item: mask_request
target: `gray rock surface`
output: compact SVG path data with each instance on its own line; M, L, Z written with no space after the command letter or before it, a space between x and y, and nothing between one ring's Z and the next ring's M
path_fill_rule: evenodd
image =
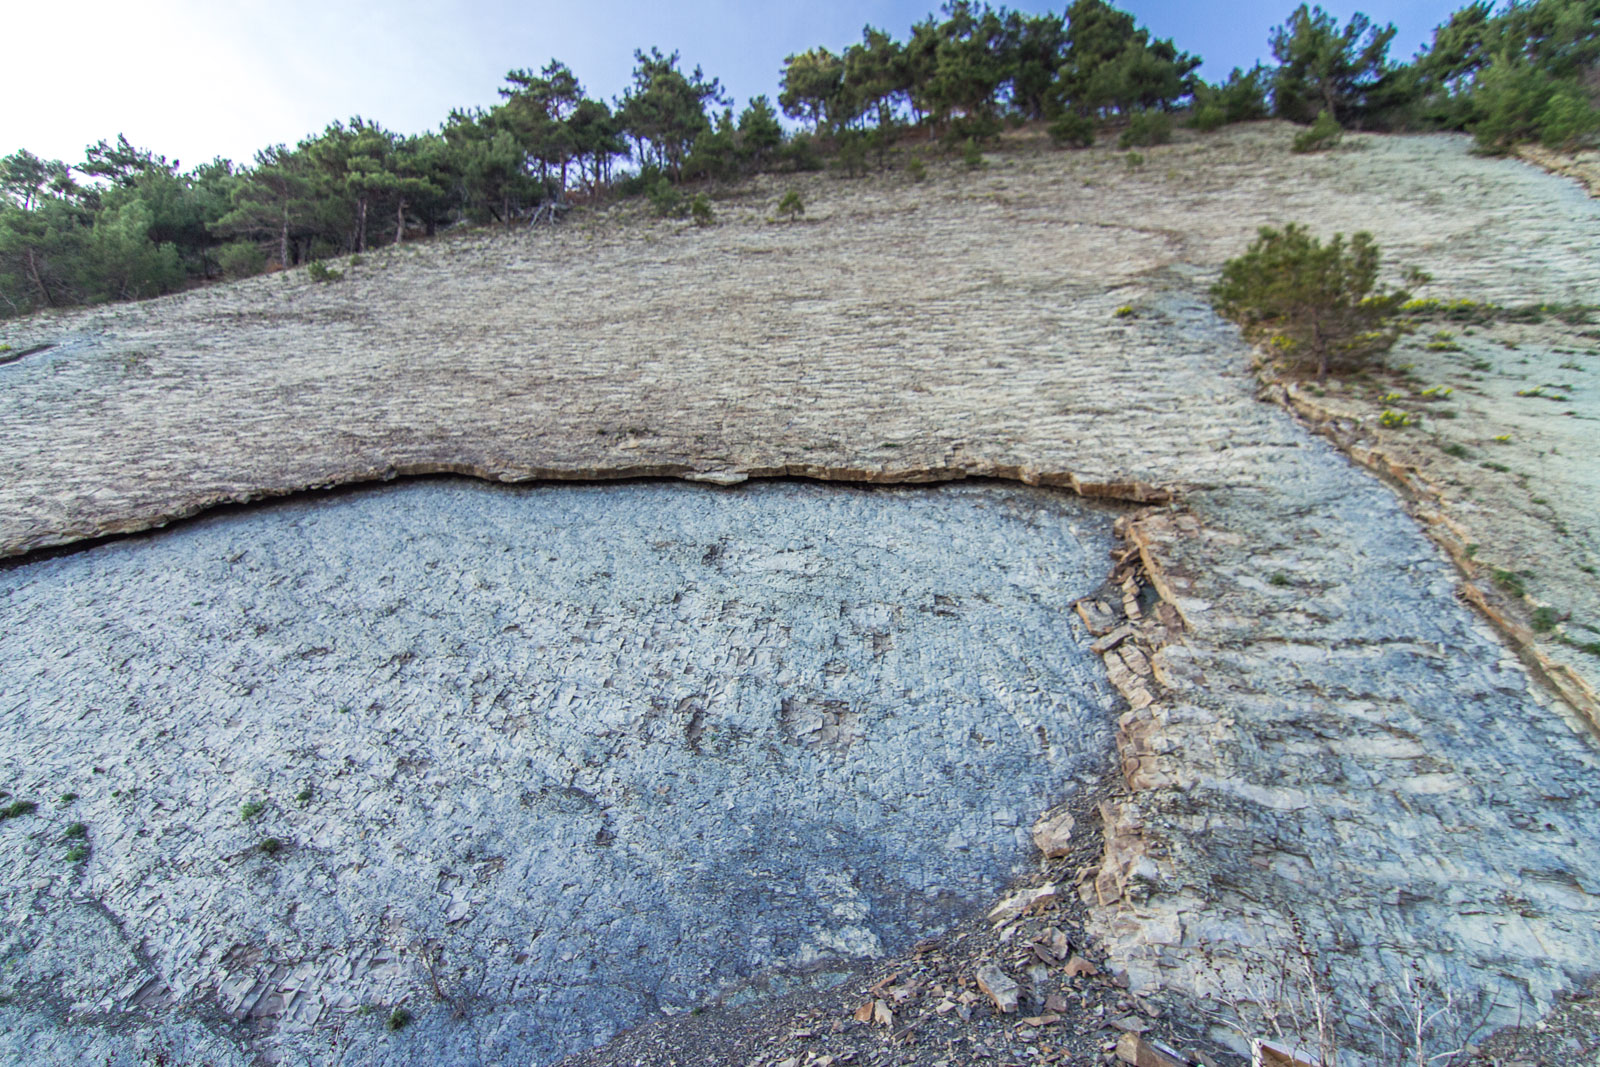
M449 481L364 490L225 516L0 571L0 784L40 808L1 823L0 1061L128 1063L165 1048L180 1062L244 1063L257 1053L295 1063L547 1063L653 1013L685 1011L746 981L819 981L842 964L896 950L977 908L1028 859L1031 818L1110 764L1113 697L1069 607L1105 578L1112 513L1056 491L997 486L873 490L772 482L728 491L672 484L512 489ZM66 829L87 825L88 860L69 862ZM397 1005L416 1018L394 1033L382 1024Z

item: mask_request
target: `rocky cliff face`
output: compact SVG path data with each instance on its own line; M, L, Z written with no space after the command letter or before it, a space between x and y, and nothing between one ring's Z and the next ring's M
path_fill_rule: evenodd
M1305 220L1321 231L1371 229L1392 263L1423 266L1442 295L1511 304L1600 300L1600 210L1573 185L1515 162L1474 158L1458 138L1355 138L1335 157L1291 157L1284 129L1267 124L1153 150L1135 171L1112 152L999 154L985 173L852 183L810 178L805 224L767 223L780 184L758 185L719 207L720 225L704 231L611 213L559 233L467 235L381 257L333 287L282 277L12 327L14 346L57 345L4 367L0 533L10 554L106 532L145 528L217 503L403 473L455 471L495 478L608 479L655 473L726 483L775 474L890 482L998 475L1139 504L1114 567L1130 587L1087 615L1124 703L1115 749L1085 746L1122 770L1127 792L1103 808L1107 855L1081 882L1112 963L1137 990L1248 994L1244 964L1300 951L1334 974L1347 996L1385 1002L1399 973L1415 963L1441 990L1527 1017L1593 974L1600 950L1596 911L1598 750L1591 727L1551 697L1458 593L1461 577L1385 486L1279 408L1258 402L1247 350L1202 298L1211 271L1261 224ZM293 1013L292 993L322 982L263 952L288 930L277 917L226 946L196 935L182 958L240 978L218 1001L244 1029L213 1032L173 1014L190 973L136 953L138 923L170 921L127 877L80 889L74 868L44 873L40 822L0 822L0 838L19 858L10 899L74 901L25 913L11 942L34 959L30 989L59 988L37 1017L65 1057L104 1029L63 1024L85 993L54 978L81 947L119 925L130 947L113 970L160 979L117 995L199 1049L253 1035L250 1008ZM830 698L783 705L762 728L789 758L815 760L865 727ZM319 865L400 881L435 839L421 812L417 822L330 849ZM436 929L490 961L497 948L453 929L515 908L472 895L499 877L453 858L428 898L450 899ZM442 963L398 934L340 972L455 995ZM28 765L50 747L22 681L6 685L7 780L42 796L49 783ZM499 715L443 628L419 616L405 632L427 636L461 675L441 707ZM276 877L305 853L267 859L217 826L194 843ZM490 826L510 795L488 783L451 820ZM430 776L431 748L379 767L401 791ZM123 862L164 872L155 843L129 821ZM607 740L572 718L568 738L613 774ZM325 817L358 826L372 816L355 785ZM321 914L288 922L309 945L321 930L370 929ZM720 645L698 652L740 679L757 675ZM157 725L144 745L176 759L182 733ZM613 662L630 663L633 623L613 622ZM846 640L878 624L846 612L826 629ZM150 642L166 622L120 623L123 643ZM475 589L450 553L437 558L461 600ZM404 664L340 683L359 690L418 670ZM695 702L661 713L687 746ZM706 716L685 762L717 758ZM463 719L416 714L442 745ZM249 750L244 722L208 751ZM808 884L797 896L826 912L833 889ZM248 929L248 893L220 912ZM903 905L947 875L915 875ZM75 654L64 638L24 661ZM939 836L919 839L923 851L961 851ZM1102 684L1073 674L1059 697ZM323 730L340 705L301 721ZM1007 687L1018 668L1008 659L993 674ZM1092 639L1060 627L1061 648ZM327 901L361 897L329 882ZM984 879L1014 863L995 852ZM878 553L868 571L904 567ZM221 768L215 788L247 780Z
M755 979L767 988L826 980L841 967L903 949L979 907L1025 865L1031 816L1099 777L1110 757L1113 696L1076 633L1070 602L1100 584L1112 516L1065 494L1019 487L863 490L776 483L723 492L675 484L518 490L440 481L286 504L23 566L0 576L8 623L0 648L11 790L40 803L0 836L13 893L6 942L10 1056L34 1049L49 1062L100 1061L194 1031L173 1049L180 1062L241 1062L228 1037L285 1061L460 1063L552 1061L662 1012L688 1012ZM376 1025L398 1009L416 1016L400 1042Z

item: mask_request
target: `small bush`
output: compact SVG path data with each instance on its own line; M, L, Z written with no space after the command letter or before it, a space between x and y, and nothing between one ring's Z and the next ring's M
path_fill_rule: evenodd
M1299 224L1290 224L1281 231L1265 226L1245 254L1225 263L1221 279L1210 291L1217 310L1240 324L1258 339L1268 339L1275 349L1315 367L1320 384L1331 369L1358 369L1391 347L1401 331L1395 315L1411 295L1403 290L1375 290L1380 254L1369 233L1356 233L1348 242L1338 233L1325 245Z
M258 847L261 852L269 856L276 855L283 847L283 843L279 838L271 837L260 842Z
M1145 111L1135 114L1119 138L1118 143L1119 148L1148 147L1169 143L1172 138L1172 124L1170 116L1165 111Z
M714 224L714 213L709 199L705 193L696 193L690 204L690 215L696 226L704 227Z
M776 213L781 216L788 216L791 220L804 215L805 209L802 198L797 190L792 188L787 190L777 205Z
M976 138L969 137L963 144L962 153L962 159L967 168L975 170L985 168L988 164L984 158L981 146Z
M392 1032L401 1030L413 1020L412 1014L406 1009L402 1007L397 1007L390 1014L385 1022L385 1028Z
M87 859L90 854L90 848L85 844L76 844L69 848L65 854L66 861L74 864L79 863Z
M315 260L307 265L307 274L314 281L320 283L328 283L343 280L343 273L328 267L319 260Z
M1087 116L1069 112L1054 119L1047 129L1053 142L1059 146L1087 148L1093 145L1095 140L1095 122Z
M1220 105L1212 104L1204 104L1196 107L1187 123L1190 128L1203 132L1212 132L1228 124L1226 113Z
M967 141L975 141L981 146L986 143L993 142L1002 130L1002 124L997 118L981 115L954 116L950 121L942 140L946 147L964 146Z
M248 820L261 813L265 808L265 803L258 799L252 799L245 802L241 805L240 812L241 819Z
M15 818L33 813L37 807L36 801L19 800L0 808L0 820Z
M217 252L217 260L225 276L231 279L245 278L260 274L266 268L266 256L256 243L248 240L238 240L222 246Z
M1130 151L1124 157L1129 170L1135 170L1140 167L1145 163L1145 157L1141 154L1134 151Z
M825 164L809 134L797 134L786 142L779 153L780 160L788 164L797 172L810 172L823 170Z
M1539 633L1547 633L1553 630L1559 621L1558 613L1554 609L1547 606L1543 606L1536 609L1533 613L1531 622L1534 630Z
M1330 112L1323 109L1312 125L1295 136L1292 145L1293 152L1302 154L1320 152L1330 149L1337 145L1342 138L1343 130Z
M927 170L923 161L920 157L913 155L909 159L906 165L906 173L914 182L921 182L925 180L927 175Z
M67 828L63 835L64 839L71 840L80 840L86 838L87 834L87 825L81 822L76 822Z
M1444 453L1455 458L1462 459L1467 459L1471 457L1471 452L1463 445L1459 443L1450 443L1443 447Z
M1504 570L1495 570L1492 575L1493 581L1504 590L1514 596L1521 597L1526 596L1526 587L1522 577L1516 573Z
M627 174L616 182L614 187L619 195L629 197L645 195L654 189L661 178L665 176L665 172L655 164L645 163L637 173Z
M685 209L681 192L672 183L669 178L662 176L648 192L647 197L655 213L660 217L679 216L683 214Z
M1266 118L1269 112L1267 104L1267 89L1272 73L1258 62L1249 72L1234 67L1227 82L1217 86L1211 86L1202 82L1195 90L1195 110L1189 122L1190 127L1203 131L1211 131L1224 125Z
M867 136L860 131L846 130L837 135L836 166L848 178L863 177L867 172Z

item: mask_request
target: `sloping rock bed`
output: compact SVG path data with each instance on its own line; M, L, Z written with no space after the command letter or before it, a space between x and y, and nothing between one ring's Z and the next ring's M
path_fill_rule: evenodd
M753 981L765 992L828 981L951 925L1027 865L1032 816L1102 776L1112 760L1113 700L1070 605L1104 580L1113 515L1062 492L1003 486L868 490L775 483L722 491L670 483L514 489L438 480L279 505L0 571L1 783L34 810L0 822L6 924L0 930L0 1059L38 1063L128 1062L166 1048L175 1062L253 1063L252 1055L330 1063L547 1063L660 1013L686 1012ZM398 1010L415 1017L401 1032L382 1026Z

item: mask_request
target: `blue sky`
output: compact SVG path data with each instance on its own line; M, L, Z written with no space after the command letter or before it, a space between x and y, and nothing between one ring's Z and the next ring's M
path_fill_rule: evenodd
M218 155L244 161L265 144L295 141L334 120L360 114L406 134L436 128L452 107L490 106L507 69L542 66L553 56L569 64L592 94L613 98L630 82L633 50L656 45L719 78L740 103L761 92L775 97L783 56L818 44L841 50L870 22L900 38L937 3L879 0L766 5L713 0L673 3L603 0L556 4L543 0L464 0L430 4L412 0L84 0L67 9L34 3L8 15L8 90L0 118L0 155L23 147L48 158L79 161L84 145L125 132L131 141L192 165ZM1119 5L1155 33L1206 59L1201 74L1213 79L1266 56L1268 32L1294 9L1290 0L1130 0ZM1342 21L1358 9L1400 29L1391 54L1406 59L1431 38L1431 29L1466 0L1385 0L1368 4L1325 3ZM1029 12L1064 11L1063 3L1006 5Z

